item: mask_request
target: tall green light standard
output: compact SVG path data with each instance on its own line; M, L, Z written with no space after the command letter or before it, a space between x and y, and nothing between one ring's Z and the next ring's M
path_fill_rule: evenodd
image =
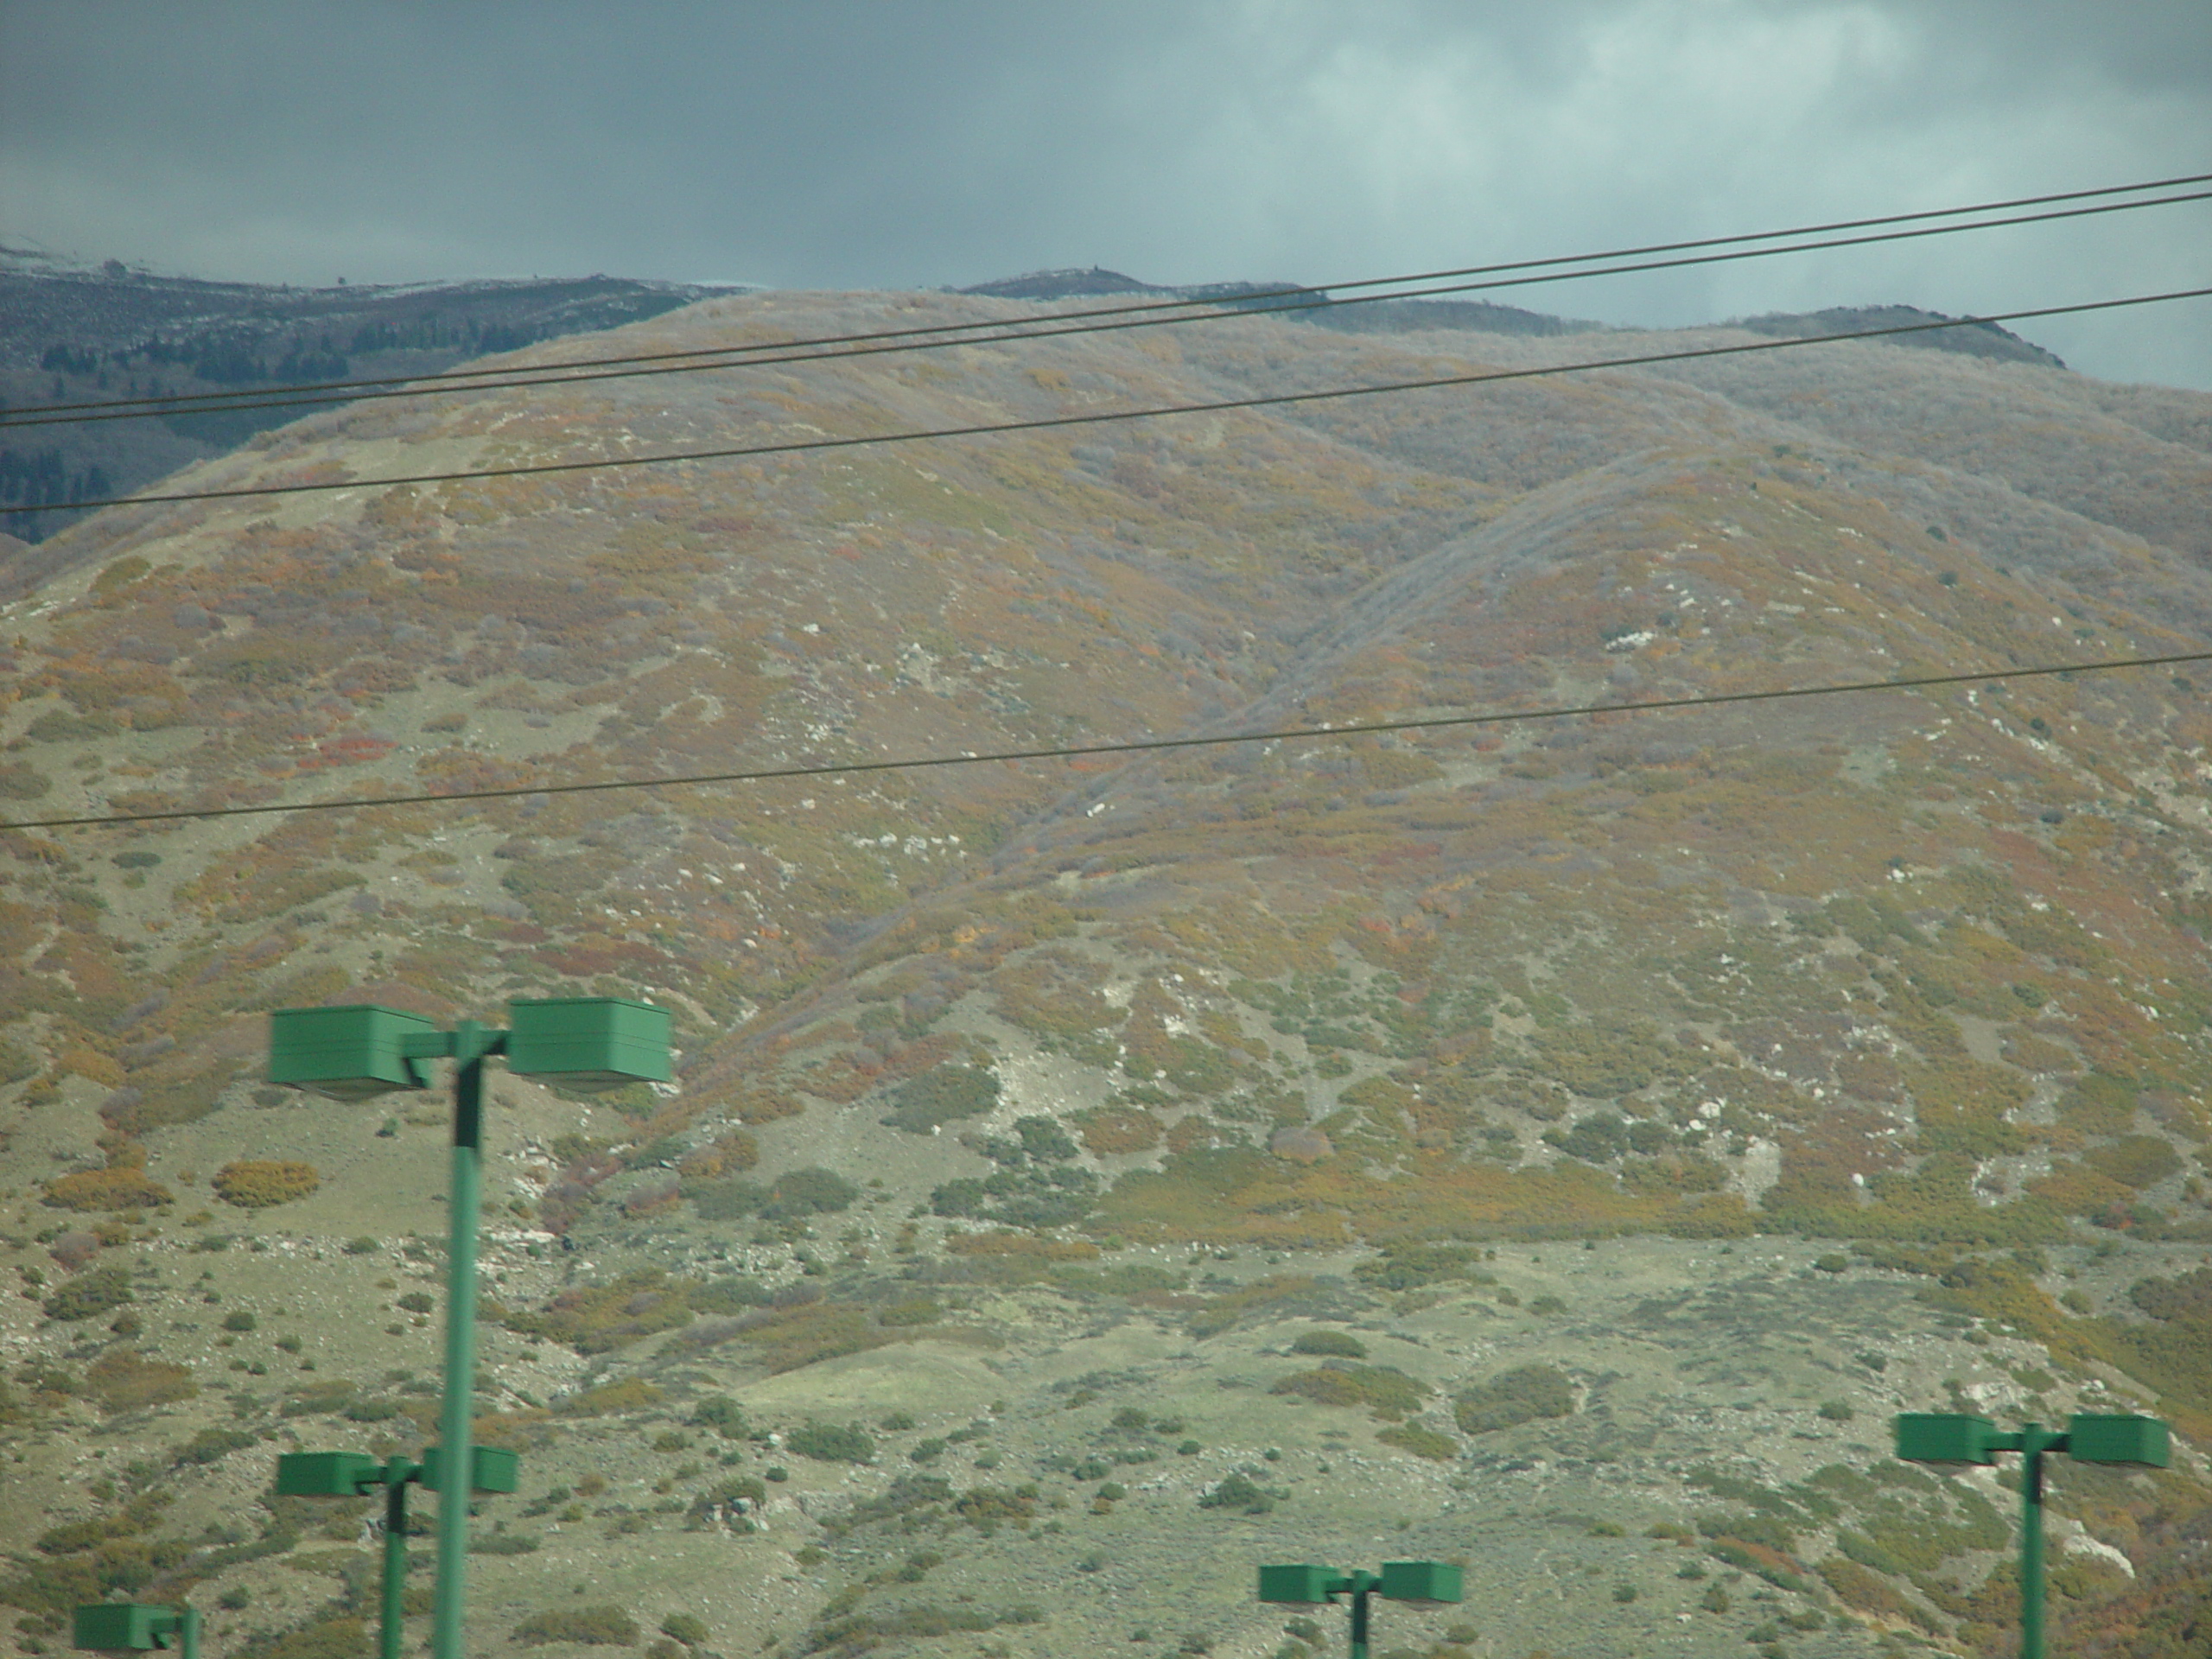
M1331 1604L1339 1595L1350 1596L1350 1659L1369 1659L1369 1597L1376 1592L1389 1599L1433 1606L1459 1603L1463 1599L1462 1569L1457 1565L1431 1561L1384 1562L1380 1574L1357 1570L1344 1573L1329 1567L1307 1564L1262 1566L1259 1570L1258 1599L1264 1602L1296 1605Z
M270 1080L341 1101L361 1101L391 1090L427 1088L430 1081L423 1062L444 1056L454 1059L445 1351L439 1451L454 1467L476 1468L471 1441L484 1062L503 1053L512 1071L590 1091L670 1078L670 1019L666 1010L621 998L515 1000L506 1032L464 1020L446 1032L420 1015L371 1004L279 1010L271 1015ZM435 1659L461 1659L468 1501L466 1491L446 1491L439 1504L432 1650Z
M1952 1466L1994 1465L1998 1452L2022 1452L2023 1522L2019 1564L2022 1637L2019 1659L2044 1659L2044 1570L2043 1458L2049 1452L2063 1452L2080 1461L2166 1468L2170 1459L2170 1430L2164 1421L2137 1415L2074 1415L2063 1433L2030 1421L2018 1433L2002 1433L1986 1418L1956 1414L1903 1414L1894 1419L1896 1455L1903 1459Z

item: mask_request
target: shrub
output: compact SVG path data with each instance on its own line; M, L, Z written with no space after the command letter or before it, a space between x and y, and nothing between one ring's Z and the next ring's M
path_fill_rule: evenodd
M94 1268L63 1284L41 1304L48 1319L70 1323L99 1316L133 1300L127 1271L119 1266Z
M1847 1402L1831 1400L1821 1403L1818 1409L1818 1414L1823 1420L1840 1423L1851 1422L1855 1414L1854 1409Z
M350 1403L355 1392L355 1384L344 1379L328 1379L307 1384L293 1389L280 1408L280 1414L284 1418L340 1412Z
M349 1255L363 1255L375 1253L381 1248L380 1242L373 1236L361 1236L349 1240L343 1248L344 1253Z
M1462 1394L1455 1403L1454 1418L1461 1431L1472 1434L1496 1431L1536 1420L1560 1418L1572 1414L1574 1404L1573 1382L1564 1374L1551 1365L1533 1365L1512 1370Z
M1376 1417L1398 1419L1419 1408L1421 1399L1428 1391L1423 1384L1395 1368L1340 1362L1332 1362L1316 1370L1292 1374L1278 1381L1271 1393L1299 1395L1322 1404L1347 1407L1365 1405Z
M113 1414L192 1398L199 1392L188 1366L149 1359L134 1350L120 1349L102 1356L86 1370L85 1389Z
M321 1176L311 1164L290 1160L244 1160L233 1161L217 1172L212 1184L219 1197L236 1207L255 1210L302 1199L315 1192L320 1185Z
M1449 1435L1414 1425L1401 1424L1379 1431L1376 1437L1380 1441L1427 1459L1441 1462L1451 1462L1459 1455L1459 1444Z
M1078 1130L1086 1147L1095 1154L1104 1156L1131 1154L1147 1150L1159 1143L1163 1131L1160 1120L1147 1109L1109 1107L1083 1114L1077 1121Z
M256 1316L251 1313L241 1310L233 1312L226 1315L221 1322L222 1329L227 1332L250 1332L257 1328L257 1321Z
M817 1166L789 1171L770 1185L760 1214L772 1220L796 1219L816 1214L839 1212L849 1207L861 1195L861 1188L832 1172Z
M542 1546L542 1539L536 1535L518 1533L480 1533L470 1538L467 1547L467 1553L473 1554L513 1555L537 1552Z
M635 1646L640 1636L638 1625L618 1608L607 1604L575 1608L547 1609L524 1619L512 1632L512 1638L525 1646L569 1642L576 1644Z
M678 1160L677 1171L687 1180L711 1180L755 1166L760 1158L756 1138L742 1130L731 1130L710 1145L693 1151Z
M1241 1472L1227 1476L1198 1499L1198 1506L1202 1509L1224 1510L1243 1514L1260 1515L1270 1512L1276 1503L1276 1497Z
M747 1437L747 1427L742 1409L729 1395L717 1395L701 1399L695 1406L690 1420L696 1426L711 1428L725 1440L739 1440Z
M860 1424L839 1426L811 1421L785 1435L786 1447L798 1454L817 1461L864 1464L873 1461L875 1452L874 1440Z
M1367 1349L1363 1344L1348 1333L1332 1330L1319 1330L1300 1334L1291 1344L1291 1351L1296 1354L1363 1359L1367 1357Z
M428 1293L416 1291L405 1294L397 1298L395 1306L404 1311L417 1314L429 1314L435 1306L435 1299Z
M173 1202L173 1194L167 1187L148 1177L140 1167L122 1167L75 1172L48 1182L41 1202L49 1206L79 1211L108 1211L153 1208Z
M659 1402L663 1396L661 1389L640 1378L631 1376L604 1383L571 1395L559 1408L569 1415L597 1415L638 1410Z
M933 1297L923 1296L901 1300L879 1308L876 1317L879 1324L893 1328L933 1324L942 1318L944 1311L943 1305Z
M233 1451L247 1448L258 1443L258 1437L251 1431L211 1427L200 1431L188 1441L175 1448L171 1454L173 1461L180 1465L212 1464Z
M2107 1146L2097 1147L2082 1154L2082 1162L2110 1179L2133 1188L2142 1189L2154 1185L2183 1168L2182 1160L2167 1141L2154 1136L2130 1135Z
M690 1648L697 1648L706 1641L709 1634L709 1628L702 1619L692 1614L677 1612L665 1617L658 1628L662 1634Z
M886 1124L914 1133L927 1134L944 1123L985 1115L996 1105L1000 1094L999 1078L988 1070L962 1065L944 1065L906 1081L892 1092L893 1112L882 1120Z

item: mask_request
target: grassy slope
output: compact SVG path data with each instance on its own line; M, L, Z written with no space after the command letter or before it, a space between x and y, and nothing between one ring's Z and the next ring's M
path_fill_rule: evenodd
M1164 757L11 839L1 899L10 1239L47 1282L8 1306L22 1355L63 1369L10 1382L16 1443L54 1513L15 1517L23 1560L54 1520L175 1490L169 1516L109 1543L111 1583L181 1570L134 1541L257 1527L267 1447L166 1466L200 1427L410 1443L430 1333L393 1300L435 1265L395 1252L442 1228L435 1117L261 1103L253 1078L264 1009L358 991L445 1017L560 990L652 995L677 1013L683 1090L584 1108L503 1083L494 1200L507 1208L491 1408L531 1457L528 1493L605 1470L613 1510L484 1566L486 1640L580 1584L657 1618L713 1551L749 1587L706 1608L715 1643L932 1643L916 1604L1052 1611L971 1639L1057 1653L1128 1635L1061 1609L1088 1586L1163 1643L1181 1636L1167 1564L1204 1564L1192 1621L1262 1651L1242 1575L1269 1550L1467 1552L1532 1551L1561 1580L1578 1653L1664 1638L1704 1652L1806 1607L1979 1643L2001 1621L1972 1508L1814 1472L1878 1468L1881 1414L1949 1397L2057 1413L2127 1389L2201 1433L2203 1320L2183 1294L2147 1319L2127 1287L2202 1260L2202 715L2190 677L2145 676ZM232 801L754 766L1737 689L2171 647L2200 636L2208 594L2187 538L2204 461L2171 396L2084 385L2053 370L1834 348L1675 379L1649 374L784 461L114 514L67 532L79 569L9 613L10 808ZM1351 339L1252 320L1146 343L1125 336L704 384L315 417L187 477L310 476L1022 416L1526 360L1561 345L1453 335ZM680 1426L700 1397L727 1389L764 1426L909 1413L868 1474L795 1459L762 1535L680 1531L693 1497L779 1455ZM1268 1394L1294 1319L1363 1323L1372 1355L1432 1386L1414 1436L1368 1444L1385 1420ZM782 298L714 304L629 331L639 349L1014 308L945 297ZM2202 1489L2176 1481L2086 1491L2083 1515L2146 1569L2136 1591L2084 1555L2078 1599L2144 1598ZM143 1331L38 1320L60 1268L31 1235L106 1224L93 1261L140 1270ZM309 1160L322 1190L246 1224L286 1249L207 1251L212 1173L239 1156ZM1707 1516L1745 1578L1709 1613L1703 1580L1606 1576L1610 1535ZM251 1594L238 1633L309 1619L352 1571L330 1539L210 1574ZM1188 1422L1194 1462L1152 1429L1167 1484L1104 1506L1068 1480L1126 1403ZM1443 1402L1483 1377L1541 1359L1577 1382L1576 1417L1468 1434ZM881 1494L917 1441L989 1421L996 1469L941 1452L950 1493L845 1527L844 1500ZM137 1160L178 1201L132 1219L38 1204L50 1175ZM107 1413L87 1375L107 1352L192 1365L198 1397ZM919 1137L879 1122L919 1087L982 1066L1000 1085L988 1112ZM779 1215L777 1177L827 1165L860 1187L843 1211ZM1500 1652L1563 1639L1549 1600L1471 1620ZM1294 1497L1241 1520L1192 1499L1238 1467ZM60 1430L100 1422L111 1481L92 1491ZM625 1377L647 1385L587 1419L544 1408ZM1790 1649L1863 1651L1850 1618ZM1319 1513L1321 1460L1362 1480ZM257 1324L223 1333L209 1290ZM1066 1127L1018 1150L1020 1117Z

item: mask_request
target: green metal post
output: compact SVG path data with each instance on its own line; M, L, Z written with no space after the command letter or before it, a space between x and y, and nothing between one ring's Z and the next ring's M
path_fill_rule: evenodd
M1369 1659L1369 1603L1370 1593L1380 1581L1376 1575L1363 1571L1355 1571L1349 1575L1351 1602L1350 1630L1350 1659Z
M400 1659L403 1635L406 1558L406 1494L415 1467L404 1459L394 1459L387 1468L385 1533L384 1537L380 1605L379 1659Z
M2044 1430L2038 1423L2028 1422L2020 1435L2022 1453L2023 1527L2019 1563L2021 1614L2021 1659L2045 1659L2044 1625L2045 1603L2043 1465L2044 1452L2065 1449L2067 1435Z
M477 1248L484 1057L495 1051L503 1034L464 1020L452 1033L456 1069L450 1191L447 1326L441 1433L442 1478L439 1502L432 1649L435 1659L461 1659L467 1516L471 1498L473 1376L474 1355Z
M200 1659L200 1640L201 1626L201 1616L196 1608L187 1605L181 1609L180 1618L180 1659Z

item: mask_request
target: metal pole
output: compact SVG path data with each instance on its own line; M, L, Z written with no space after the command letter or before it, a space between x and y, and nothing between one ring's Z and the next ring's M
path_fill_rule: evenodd
M1362 1570L1351 1573L1353 1582L1351 1616L1350 1659L1369 1659L1369 1597L1377 1580Z
M406 1491L414 1467L400 1459L389 1465L380 1610L379 1659L401 1659L406 1560Z
M180 1621L180 1659L200 1659L200 1640L202 1618L197 1609L188 1605L181 1609Z
M2044 1451L2063 1446L2066 1436L2044 1432L2039 1425L2030 1421L2023 1430L2023 1528L2019 1564L2021 1620L2020 1659L2044 1659L2044 1561L2043 1463Z
M454 1032L456 1069L450 1192L447 1325L442 1419L435 1592L432 1646L435 1659L461 1659L467 1518L474 1470L470 1435L474 1354L477 1238L484 1057L496 1035L473 1020L462 1020Z

